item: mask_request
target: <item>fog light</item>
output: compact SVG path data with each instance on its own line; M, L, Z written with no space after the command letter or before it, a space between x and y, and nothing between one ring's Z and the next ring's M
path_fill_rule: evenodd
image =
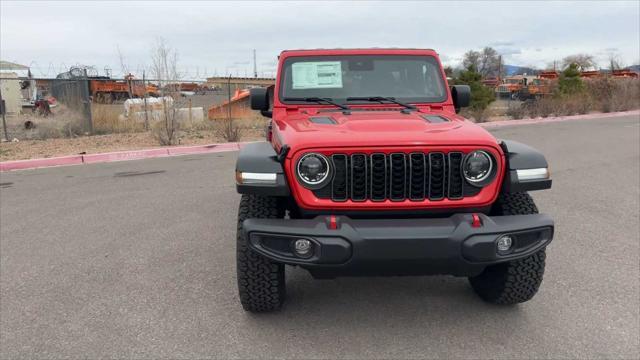
M506 235L501 237L500 237L497 242L497 248L498 252L506 252L510 250L512 246L513 242L513 240L511 236Z
M307 257L311 255L312 251L312 242L306 239L299 239L294 242L294 250L297 255L303 257Z

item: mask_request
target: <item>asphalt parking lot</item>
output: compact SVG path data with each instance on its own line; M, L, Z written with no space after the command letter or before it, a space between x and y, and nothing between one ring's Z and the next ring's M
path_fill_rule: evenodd
M545 279L538 295L531 302L511 307L491 306L476 298L465 278L444 277L346 278L318 281L300 269L287 270L288 302L280 313L253 316L240 309L235 282L235 217L239 197L235 192L233 171L236 152L0 173L0 358L126 357L149 358L518 358L640 358L640 218L640 120L637 115L623 118L577 121L501 128L491 131L498 137L523 141L545 152L550 163L554 182L553 190L532 193L541 211L551 214L556 220L556 236L548 251Z

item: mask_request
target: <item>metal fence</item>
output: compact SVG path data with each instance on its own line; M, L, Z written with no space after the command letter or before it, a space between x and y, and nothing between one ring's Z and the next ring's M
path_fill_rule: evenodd
M61 124L60 127L74 128L67 133L84 134L104 133L104 129L100 127L106 116L112 117L106 121L113 123L122 120L122 115L127 116L125 102L129 99L142 99L129 102L136 104L135 109L140 112L140 103L143 104L145 126L148 130L148 109L147 99L171 96L174 105L179 105L182 110L187 110L188 118L192 119L192 109L202 109L202 114L196 114L196 118L215 120L247 117L252 114L248 102L248 88L258 86L268 86L274 83L275 79L255 78L216 77L203 81L182 82L178 80L138 78L131 76L119 79L102 76L81 67L75 67L53 78L18 77L14 72L0 72L0 98L3 104L2 111L3 122L2 137L7 139L18 138L26 134L24 130L39 124L49 126L54 122L69 122L73 119L73 124Z
M183 83L161 79L116 79L86 76L82 73L68 72L54 79L32 78L19 78L6 73L0 73L0 94L3 126L0 130L3 139L24 138L25 131L37 123L48 126L51 122L73 119L75 129L83 134L92 134L101 129L95 127L95 116L104 117L106 112L111 116L116 117L125 113L125 101L129 99L140 99L146 104L146 99L158 98L164 96L171 96L175 98L175 103L186 108L203 109L200 118L206 118L209 109L224 102L235 93L236 87L228 87L214 86L203 81Z

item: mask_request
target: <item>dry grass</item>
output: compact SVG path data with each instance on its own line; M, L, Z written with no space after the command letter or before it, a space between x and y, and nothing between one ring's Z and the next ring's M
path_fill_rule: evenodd
M53 114L46 117L42 117L28 112L22 115L6 116L7 127L7 131L9 139L27 140L38 140L62 138L71 138L84 135L83 128L84 117L79 113L69 109L62 105L52 109ZM5 138L3 131L0 136Z
M488 121L492 112L489 108L485 109L481 109L477 108L476 109L470 108L468 109L464 109L461 111L461 115L465 117L465 118L472 119L477 123L482 123Z
M103 134L120 133L128 133L144 131L144 123L141 123L123 118L121 115L124 109L123 105L92 104L92 116L94 133L99 135Z
M640 108L640 81L636 79L624 79L600 78L586 81L586 90L578 94L548 97L540 99L527 101L521 104L511 104L506 111L506 115L513 119L517 119L556 116L566 116L596 112L605 112L626 111Z
M153 148L159 147L157 139L150 132L123 133L89 136L83 136L72 138L58 138L43 140L22 140L18 142L0 143L0 161L51 157L87 153L96 153ZM214 124L210 122L202 125L198 128L182 129L179 134L178 145L200 145L225 142L225 140L219 137L213 129ZM264 139L264 132L262 128L257 128L244 121L239 119L238 124L243 126L243 141L251 141Z
M602 112L625 111L633 109L640 108L640 80L634 79L623 79L601 78L587 82L587 92L591 95L594 109Z

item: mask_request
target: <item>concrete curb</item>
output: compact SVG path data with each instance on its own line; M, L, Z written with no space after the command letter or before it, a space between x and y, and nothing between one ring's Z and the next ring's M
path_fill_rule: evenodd
M133 160L193 154L213 153L239 150L246 143L224 143L222 144L214 144L195 146L174 147L115 152L94 154L78 155L48 158L35 159L0 162L0 172L47 167L85 164L109 162Z
M72 156L68 156L48 158L37 159L23 160L0 162L0 171L4 172L5 171L25 169L44 167L56 166L77 165L83 163L83 155L74 155Z
M173 147L94 154L65 156L61 157L23 160L0 162L0 172L47 167L85 164L132 160L183 155L211 153L233 151L239 150L242 146L249 142L236 142L234 143L227 143L192 146ZM477 124L485 128L559 122L564 121L609 118L625 116L640 115L640 110L632 110L634 111L607 113L600 113L558 117L554 117L530 119L497 121Z

